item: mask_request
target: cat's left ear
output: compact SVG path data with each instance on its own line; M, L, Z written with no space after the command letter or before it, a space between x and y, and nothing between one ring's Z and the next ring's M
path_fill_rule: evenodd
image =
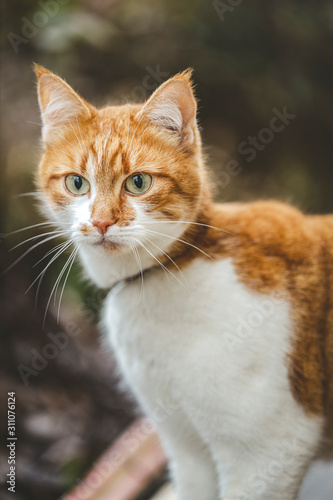
M38 97L43 125L42 134L44 142L49 143L58 137L66 127L80 119L87 119L92 116L93 111L93 107L87 103L62 79L39 65L35 64L34 69L37 76L37 81Z
M196 119L197 106L192 84L191 80L192 70L187 70L182 73L180 73L168 80L158 88L144 105L138 115L139 119L147 118L150 122L175 135L183 146L187 147L191 146L195 139Z

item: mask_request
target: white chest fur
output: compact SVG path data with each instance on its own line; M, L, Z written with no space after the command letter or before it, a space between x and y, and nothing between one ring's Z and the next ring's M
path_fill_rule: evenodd
M313 454L320 430L320 422L308 418L292 397L289 386L286 355L290 347L291 326L288 303L249 291L237 278L231 259L212 262L199 259L184 269L184 274L175 273L184 286L171 276L159 271L146 274L144 278L144 289L141 295L141 282L137 280L110 294L107 299L104 314L105 327L123 374L147 413L153 415L159 400L172 401L175 412L161 427L162 437L171 454L176 456L170 435L177 427L177 435L181 435L180 428L191 426L198 434L216 461L223 463L224 471L235 458L235 453L242 453L251 446L254 454L248 457L254 464L261 455L267 460L281 440L302 439L310 435L309 445ZM262 441L258 453L253 445ZM232 479L227 484L235 492ZM297 422L297 433L292 431Z

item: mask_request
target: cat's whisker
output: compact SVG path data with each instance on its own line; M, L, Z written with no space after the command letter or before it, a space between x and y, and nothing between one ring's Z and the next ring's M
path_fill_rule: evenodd
M166 271L183 286L185 290L189 293L190 293L189 291L179 278L172 273L156 256L146 248L146 247L141 241L137 240L136 240L160 265L166 274ZM144 242L147 243L147 242L148 241Z
M37 306L38 300L39 292L42 282L44 275L44 273L39 280L37 285L35 297L35 311L37 310ZM64 251L69 247L65 246L67 245L67 242L64 242L57 246L53 249L40 260L37 264L41 261L51 252L51 253L55 251L59 248L62 247L67 247L63 249L65 250Z
M176 268L184 278L185 278L183 273L175 261L163 250L160 247L150 240L149 239L149 243L153 245L154 246L170 260L170 262L172 262Z
M141 275L141 287L140 298L143 297L143 301L145 296L144 291L145 293L144 286L144 278L142 262L138 249L135 247L134 246L134 251L137 256L138 261Z
M168 279L168 277L166 270L167 268L147 249L143 243L135 238L133 238L134 241L144 248L145 251L160 265L164 272Z
M65 277L62 289L59 300L58 310L57 317L57 324L59 324L60 316L60 311L62 299L67 281L71 270L76 258L78 252L78 248L74 249L71 255L72 255L72 259L71 259L67 273ZM55 295L56 297L56 293L55 291Z
M55 230L57 231L53 231L36 235L25 240L19 243L13 247L8 250L11 251L12 251L17 248L28 242L33 241L37 239L41 238L45 236L51 235L60 236L65 236L68 234L67 231L59 230Z
M29 197L30 196L37 197L37 198L39 197L39 193L37 192L28 192L24 193L20 193L16 195L13 196L13 198Z
M35 295L35 313L37 309L37 307L39 292L42 282L44 275L43 273L38 282ZM45 256L36 263L35 263L33 267L35 267L45 258L52 253L56 251L61 247L65 246L67 242L65 242L58 245L53 249L48 252L47 253ZM26 294L28 291L27 289L27 291Z
M177 220L173 221L165 220L161 221L155 220L157 221L146 221L145 224L153 224L168 223L166 224L172 223L176 224L179 223L183 224L196 225L205 227L224 232L228 234L232 234L232 233L222 228L217 227L202 223L200 223L193 221L187 221Z
M67 244L67 241L61 243L52 249L47 252L44 256L33 265L33 269L35 267L46 258L53 253L59 249L63 246Z
M177 264L174 261L170 256L159 247L151 241L149 239L149 243L150 245L152 244L157 248L174 264L178 271L184 279L185 279L184 275ZM166 268L171 274L183 287L190 295L192 295L191 293L182 281L176 277L176 275L170 271L168 267L166 265Z
M18 229L6 234L6 236L10 236L16 234L23 231L38 227L50 225L56 225L56 223L52 222L43 222L35 224L29 226Z
M149 243L152 245L153 245L167 257L174 265L183 278L185 279L185 277L183 273L179 267L173 259L164 251L157 245L150 240L149 239ZM184 288L190 295L192 295L191 293L181 280L180 280L172 273L171 273Z
M37 126L41 127L43 126L39 123L27 120L25 120L25 123L33 124Z
M147 229L146 230L146 231L162 236L166 238L172 239L172 240L180 242L189 246L197 250L203 254L211 260L214 261L216 260L204 251L198 247L182 239L172 236L171 236L158 232Z
M66 261L51 291L46 307L44 315L43 324L43 328L45 325L45 323L47 314L52 297L54 292L59 285L58 285L61 280L62 277L71 261L72 255L73 257L73 252L75 252L75 250L73 250L69 257Z
M56 254L50 260L44 268L33 281L26 291L25 293L26 295L37 281L40 277L42 279L45 274L47 270L56 259L73 243L71 242L66 242L62 244L61 243L61 247ZM44 255L43 259L46 257Z
M141 283L141 287L139 301L140 302L142 296L144 299L144 289L143 272L141 259L138 251L134 244L132 242L128 242L130 243L131 250L137 262L140 273Z
M58 237L60 236L58 235L53 235L46 239L37 243L31 247L25 252L17 259L4 271L3 271L2 275L6 274L8 272L18 263L27 255L36 248L45 243L49 241Z

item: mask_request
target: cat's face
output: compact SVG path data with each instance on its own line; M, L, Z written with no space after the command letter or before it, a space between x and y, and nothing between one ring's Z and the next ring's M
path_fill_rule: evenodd
M188 73L178 75L161 86L144 105L129 105L110 107L99 110L88 104L58 77L37 66L39 100L43 121L43 137L45 149L39 168L37 182L46 210L61 226L78 247L87 246L98 247L106 252L124 253L139 247L155 255L170 247L186 229L187 223L194 220L203 194L203 171L200 138L196 123L196 103L193 95Z

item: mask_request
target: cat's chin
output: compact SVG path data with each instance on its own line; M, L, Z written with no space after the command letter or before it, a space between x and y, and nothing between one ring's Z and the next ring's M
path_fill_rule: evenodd
M93 243L92 246L108 253L125 253L128 249L128 245L122 242L111 240L104 239Z

